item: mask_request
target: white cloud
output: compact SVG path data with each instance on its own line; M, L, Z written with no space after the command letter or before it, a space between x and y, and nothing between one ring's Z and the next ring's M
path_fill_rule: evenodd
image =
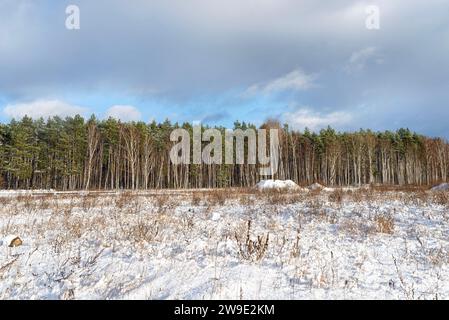
M345 67L345 71L350 74L358 73L364 70L366 66L370 63L374 63L378 65L383 64L383 59L379 53L377 47L368 47L361 50L352 53L350 58Z
M109 108L106 113L106 117L110 117L127 122L125 121L137 121L141 119L141 113L136 107L128 105L116 105Z
M306 90L314 86L314 80L316 79L316 75L307 74L299 69L297 69L283 76L270 81L264 84L255 84L250 87L245 91L245 95L253 95L261 93L264 94L268 94L285 91L299 91Z
M86 108L69 104L65 102L58 100L37 100L32 102L27 103L9 104L3 109L3 113L12 118L21 118L26 115L32 118L36 119L41 117L46 118L56 116L64 117L69 116L73 116L78 114L83 115L89 110Z
M311 131L316 131L329 126L333 127L338 129L350 123L352 119L352 115L346 112L340 111L333 112L327 113L316 112L308 108L302 108L292 112L288 112L283 115L284 121L291 125L294 129L303 130L308 127Z

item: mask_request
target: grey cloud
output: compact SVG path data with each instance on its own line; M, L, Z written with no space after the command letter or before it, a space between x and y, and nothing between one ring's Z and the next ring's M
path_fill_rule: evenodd
M230 117L229 113L224 111L219 112L213 113L207 115L203 118L201 122L206 123L214 123L218 121L226 119Z
M319 74L319 89L300 91L279 99L286 99L285 104L292 103L309 106L317 114L340 112L351 113L354 127L371 125L388 126L387 121L419 128L429 133L449 134L438 114L445 114L449 103L448 83L449 59L449 25L447 17L449 2L442 0L432 0L424 2L417 0L377 1L381 15L381 29L376 31L367 30L364 23L366 2L350 0L325 1L307 0L240 0L219 1L197 0L151 1L135 0L132 4L123 0L97 1L62 1L0 0L0 94L10 99L31 100L49 98L61 91L77 91L81 92L110 91L133 95L156 96L172 101L179 105L200 95L217 95L234 90L242 92L255 84L264 85L299 69L306 74ZM81 31L69 31L64 28L65 6L72 3L81 6ZM369 110L360 110L362 104ZM277 115L281 110L272 110Z

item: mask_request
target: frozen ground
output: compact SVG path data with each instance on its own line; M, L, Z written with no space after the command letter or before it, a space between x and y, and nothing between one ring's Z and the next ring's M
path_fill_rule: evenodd
M90 193L76 194L32 192L3 192L0 198L0 299L449 299L449 205L448 192L348 190L328 189L328 191L257 192L249 190L118 193ZM19 237L24 243L16 248L7 246L14 235Z

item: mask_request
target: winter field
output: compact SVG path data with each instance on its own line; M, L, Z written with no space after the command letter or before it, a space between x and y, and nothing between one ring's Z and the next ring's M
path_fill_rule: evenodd
M270 188L249 189L128 192L96 192L70 193L46 191L0 191L0 299L449 299L449 191L440 190L431 191L415 188L401 189L378 187L335 189L306 188L277 190Z

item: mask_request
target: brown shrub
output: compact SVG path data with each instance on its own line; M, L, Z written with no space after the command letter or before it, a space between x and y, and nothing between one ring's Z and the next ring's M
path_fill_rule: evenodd
M433 202L439 205L449 205L449 192L441 191L437 191L439 192L435 192L433 196Z
M202 198L200 194L196 192L193 192L191 198L191 205L194 206L199 206L201 203Z
M274 190L270 191L263 192L266 194L266 200L268 204L275 205L284 204L285 202L285 197L281 192Z
M115 199L115 204L116 208L120 209L120 210L124 208L126 205L130 203L134 196L133 196L132 192L129 191L125 191L121 193Z
M260 193L259 192L259 197L264 199L265 202L271 205L280 205L293 204L303 200L303 196L298 193L295 193L287 192L284 190L266 190Z
M339 225L339 230L346 233L346 234L354 236L366 236L374 232L373 227L369 225L358 219L346 219L344 220Z
M329 194L328 198L330 202L335 202L333 203L341 204L343 200L343 196L344 196L342 189L336 189L330 194Z
M415 205L420 205L424 203L427 203L428 201L429 196L428 195L425 191L418 191L408 194L407 202L411 203Z
M159 224L155 221L148 221L145 219L139 219L136 225L132 226L131 230L131 234L132 238L135 242L150 242L154 240L159 233Z
M75 219L71 220L70 220L66 226L67 230L72 237L80 239L83 234L85 230L85 226L83 222L80 218Z
M365 201L371 201L374 199L375 195L375 191L372 189L366 189L360 188L362 189L358 189L348 194L352 196L352 201L359 203Z
M254 205L255 201L254 197L252 195L244 194L240 194L238 200L239 198L239 204L243 206L249 206Z
M3 197L0 197L0 205L3 207L11 203L12 202L12 198L7 196Z
M164 209L164 207L168 206L170 199L170 195L168 194L159 194L154 197L155 205L159 210L160 210Z
M44 210L49 209L51 205L52 198L55 196L51 194L46 194L42 196L41 196L39 200L39 209Z
M208 192L207 199L209 205L214 206L220 205L221 206L225 205L228 194L225 190L215 190Z
M311 198L310 200L306 201L305 205L308 210L310 214L314 214L316 215L320 214L323 210L323 205L322 201L318 198Z
M234 235L239 251L239 256L245 260L249 261L254 262L262 260L265 255L268 248L269 238L269 232L265 235L258 235L254 241L251 237L251 220L248 220L247 225L246 236L243 240L242 236L242 232L236 231Z
M87 193L89 194L84 195L82 198L81 206L83 210L87 212L88 211L93 208L96 204L96 198L95 194Z
M375 217L374 222L375 220L376 231L380 233L392 234L394 231L394 220L391 216L379 215Z
M21 204L24 209L29 213L36 209L36 202L32 195L31 194L27 194L25 195L18 195L16 198L17 203Z

